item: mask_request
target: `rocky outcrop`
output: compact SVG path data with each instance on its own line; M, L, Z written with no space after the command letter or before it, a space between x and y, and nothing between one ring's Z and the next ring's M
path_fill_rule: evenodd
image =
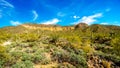
M75 24L75 29L83 29L89 26L87 25L89 24L84 23L80 23L76 25Z
M20 25L28 29L37 29L44 30L57 31L69 30L73 30L75 28L72 26L65 26L67 27L63 26L51 25L42 25L44 24L37 25L33 25L29 24L31 25L27 24L22 24L24 25Z

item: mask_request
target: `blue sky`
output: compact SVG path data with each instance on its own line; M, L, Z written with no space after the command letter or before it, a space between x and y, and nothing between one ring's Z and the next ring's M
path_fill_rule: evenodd
M89 24L105 24L116 25L120 25L120 0L0 0L0 27L9 26L14 26L25 23L29 22L33 23L44 24L56 24L64 26L67 25L72 25L77 24L81 22L83 22Z

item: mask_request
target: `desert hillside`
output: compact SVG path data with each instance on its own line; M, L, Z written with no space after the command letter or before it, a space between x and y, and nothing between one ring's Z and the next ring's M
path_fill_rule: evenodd
M98 24L88 25L84 23L79 23L79 24L71 26L48 25L38 24L24 24L16 26L12 26L8 27L0 28L0 68L120 68L120 26L108 25L100 25Z

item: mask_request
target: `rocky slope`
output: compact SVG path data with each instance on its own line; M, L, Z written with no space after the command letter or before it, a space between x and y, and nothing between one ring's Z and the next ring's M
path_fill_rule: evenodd
M0 68L120 68L120 43L119 45L120 39L120 27L118 26L98 25L99 24L89 25L82 23L72 26L65 26L51 25L25 24L14 27L9 27L1 28L0 31Z

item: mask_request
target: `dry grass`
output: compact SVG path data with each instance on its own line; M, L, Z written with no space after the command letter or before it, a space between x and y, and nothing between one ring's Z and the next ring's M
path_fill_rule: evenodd
M55 63L48 64L46 65L42 65L38 64L34 65L34 68L57 68L57 64L58 65L55 61Z

